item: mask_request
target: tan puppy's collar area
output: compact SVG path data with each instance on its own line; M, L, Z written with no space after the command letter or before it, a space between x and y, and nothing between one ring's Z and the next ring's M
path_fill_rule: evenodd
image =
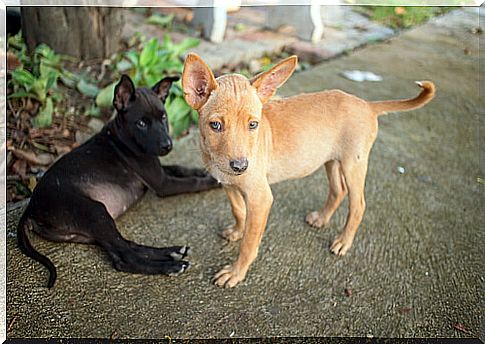
M388 112L413 110L422 107L434 97L435 87L431 81L420 81L416 82L422 89L419 95L412 99L381 101L367 101L339 90L330 90L271 100L276 91L291 75L296 67L298 57L292 56L250 80L239 74L222 75L215 80L209 67L196 54L189 54L186 60L182 77L184 92L187 101L199 114L200 141L203 161L210 173L222 183L229 199L236 224L225 229L221 235L231 241L241 240L239 255L234 263L225 267L216 274L214 281L219 287L233 287L243 280L251 264L255 260L273 200L270 184L285 180L305 177L324 166L328 177L329 193L322 208L307 215L306 222L313 227L325 227L345 197L349 198L347 220L343 230L334 240L330 247L331 252L340 256L345 255L350 248L365 211L364 188L369 155L378 131L378 116ZM211 127L215 121L219 121L221 130L215 130Z

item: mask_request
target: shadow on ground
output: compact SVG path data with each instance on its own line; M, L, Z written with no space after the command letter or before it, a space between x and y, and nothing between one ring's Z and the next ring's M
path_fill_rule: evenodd
M435 100L422 110L380 117L380 134L371 155L366 191L367 211L351 251L343 258L334 257L327 248L345 222L346 202L337 212L327 230L309 228L304 221L306 213L322 205L328 185L322 171L301 180L284 182L273 186L275 200L258 259L251 269L246 281L233 290L220 290L210 283L213 274L237 255L237 245L227 243L218 235L221 228L232 221L228 203L222 190L160 199L150 193L117 222L125 236L140 243L162 246L188 244L194 248L191 270L177 278L124 274L112 269L105 255L95 247L71 244L56 244L36 239L34 245L53 260L58 267L59 278L54 290L45 289L47 274L43 267L21 254L16 246L15 226L20 210L8 212L7 245L7 320L10 337L109 337L113 334L119 338L187 338L293 336L478 337L483 320L484 266L483 186L476 179L484 176L483 165L479 167L479 154L483 158L483 138L478 135L484 124L478 120L484 105L478 94L479 77L484 65L479 66L479 36L471 32L479 25L477 10L458 10L394 39L389 43L376 44L293 77L278 94L285 95L337 87L367 99L405 98L418 93L414 80L431 79L436 83L438 94ZM200 163L196 136L192 135L178 142L168 161L189 164ZM384 77L381 83L355 83L339 77L339 71L353 69L369 70ZM462 324L467 333L454 329L456 323ZM352 291L349 297L345 292L346 287Z

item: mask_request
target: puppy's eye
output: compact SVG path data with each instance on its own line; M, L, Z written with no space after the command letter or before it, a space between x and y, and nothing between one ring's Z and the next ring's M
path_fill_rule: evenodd
M217 121L213 121L215 122L210 122L210 125L212 129L216 131L220 131L222 130L222 126L221 122Z
M140 129L145 129L147 127L147 123L142 119L138 120L136 123L137 127L142 128Z
M252 130L256 129L258 127L259 123L256 121L250 121L249 124L249 129Z

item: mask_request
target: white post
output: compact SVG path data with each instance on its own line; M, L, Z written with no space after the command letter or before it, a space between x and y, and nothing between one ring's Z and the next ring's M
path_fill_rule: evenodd
M293 26L296 30L297 36L305 40L308 40L314 43L318 42L321 38L323 34L323 27L320 9L321 9L320 2L319 0L312 0L309 5L281 5L270 6L267 12L266 25L271 29L275 30L284 25Z
M227 22L227 2L220 0L204 0L198 2L198 5L203 7L197 7L193 8L194 15L192 21L192 25L196 27L202 27L203 31L203 36L213 42L219 43L223 41Z

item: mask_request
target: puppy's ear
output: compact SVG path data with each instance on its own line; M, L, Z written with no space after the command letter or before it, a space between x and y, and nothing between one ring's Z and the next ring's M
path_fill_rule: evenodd
M182 83L185 99L190 106L196 110L202 107L206 102L212 91L217 88L217 83L212 72L205 62L195 53L191 53L186 56L182 78Z
M169 94L170 86L171 88L172 83L177 81L181 78L178 76L173 76L169 77L165 77L152 87L152 90L156 93L160 100L164 103Z
M125 109L130 101L135 100L135 88L133 83L129 76L125 75L122 75L120 82L115 86L113 102L114 107L117 111L121 111Z
M258 96L263 104L267 102L275 93L278 88L289 78L295 69L297 64L297 57L298 56L294 55L287 58L276 65L269 70L265 72L261 73L256 76L251 80L251 84L256 88Z

